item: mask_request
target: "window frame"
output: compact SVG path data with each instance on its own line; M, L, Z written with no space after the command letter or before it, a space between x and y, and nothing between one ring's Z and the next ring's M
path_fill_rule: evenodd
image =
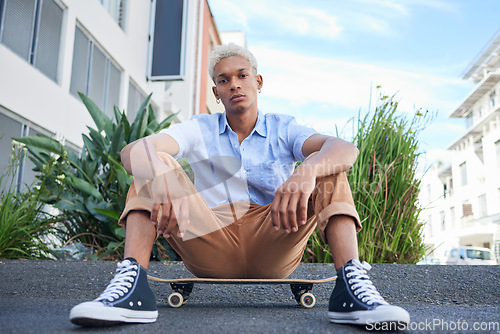
M183 2L182 16L182 20L180 42L180 51L179 74L159 75L153 75L154 59L155 32L156 10L158 0L151 0L150 21L148 45L148 51L147 78L152 81L184 81L186 74L185 63L187 40L187 21L189 0L179 0Z
M29 49L27 57L23 57L15 51L5 44L0 42L3 45L26 62L32 66L52 81L59 85L61 80L61 57L63 52L62 48L63 44L63 35L65 22L66 6L59 0L34 0L34 11L31 25ZM40 41L40 32L43 3L45 1L50 1L61 9L61 25L59 33L59 37L57 55L57 59L55 68L55 72L53 77L40 68L36 61L37 59L37 52ZM7 0L0 0L0 41L3 40L5 7L7 4Z
M484 193L478 196L479 216L480 218L488 216L487 193Z
M118 0L122 5L123 10L123 14L121 17L122 20L120 24L120 18L119 17L117 21L110 11L109 11L107 6L105 6L104 1L106 0L99 0L99 2L103 7L106 11L123 31L126 32L126 28L128 11L129 1L127 0Z
M53 138L56 134L34 123L29 120L19 116L11 112L7 109L0 106L0 114L16 122L20 123L21 127L21 130L18 137L25 137L30 136L30 130L33 130L39 133ZM24 182L25 170L28 159L29 161L29 157L27 154L20 162L19 166L17 166L16 179L16 190L19 192L23 190L23 187L26 182Z
M466 186L468 183L467 163L466 161L465 161L460 164L459 165L460 174L461 182L461 186Z
M124 70L123 69L84 27L84 26L77 21L75 28L75 32L74 36L76 36L77 28L87 39L88 43L87 45L88 49L86 57L86 73L84 73L85 81L85 92L80 92L87 96L88 96L91 88L92 74L94 55L94 47L104 55L105 61L104 86L104 91L103 95L102 108L101 107L101 101L98 102L93 100L100 109L109 117L114 117L114 106L120 108L120 104L123 91L122 90L122 83ZM111 64L119 71L120 77L118 84L119 89L118 94L117 104L113 104L110 108L110 113L106 113L109 102L110 82L109 84ZM70 95L80 100L79 96L77 94L78 92L73 93L72 85L71 84L73 76L73 68L72 70L69 91ZM73 54L75 51L75 38L73 44ZM72 66L74 61L74 53L72 59Z
M496 167L500 169L500 139L499 139L494 142L496 158Z

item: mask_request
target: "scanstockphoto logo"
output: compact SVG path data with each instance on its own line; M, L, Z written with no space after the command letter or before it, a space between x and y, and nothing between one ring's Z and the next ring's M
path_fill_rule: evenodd
M380 323L376 323L368 324L365 328L369 331L404 331L408 330L415 331L432 331L430 332L438 331L477 332L500 332L500 322L469 322L461 320L453 321L449 321L442 319L427 319L423 321L406 323L402 322Z

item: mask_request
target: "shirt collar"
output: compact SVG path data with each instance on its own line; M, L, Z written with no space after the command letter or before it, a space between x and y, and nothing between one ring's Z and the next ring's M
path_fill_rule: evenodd
M252 133L255 131L256 132L260 135L264 137L267 137L267 128L264 115L259 109L258 111L258 118L256 124ZM225 132L227 128L230 128L226 117L226 112L224 111L221 115L219 119L219 134L221 134Z
M229 124L227 123L226 112L224 111L219 118L219 134L223 134L225 132L228 127L229 129Z

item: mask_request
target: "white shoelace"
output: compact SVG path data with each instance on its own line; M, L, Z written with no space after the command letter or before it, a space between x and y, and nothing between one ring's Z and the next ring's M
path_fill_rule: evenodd
M134 280L137 275L137 265L133 265L128 259L117 264L117 267L115 276L105 290L95 301L104 300L112 301L125 295L132 287Z
M375 287L367 274L371 267L367 262L361 262L357 260L353 260L351 265L346 268L346 277L353 292L357 297L359 299L366 304L371 305L374 303L384 304L388 304L380 294Z

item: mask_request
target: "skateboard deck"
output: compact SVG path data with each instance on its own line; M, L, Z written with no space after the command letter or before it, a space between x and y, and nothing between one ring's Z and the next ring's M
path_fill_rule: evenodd
M310 292L315 284L331 282L335 280L338 276L333 276L320 279L298 279L294 278L276 279L261 279L257 278L249 279L228 279L206 278L164 278L160 276L148 273L148 278L152 280L166 283L170 283L173 292L168 296L168 304L172 307L176 308L181 306L186 303L193 288L194 284L250 284L290 284L292 292L296 301L302 306L306 308L312 308L316 302L314 295Z

